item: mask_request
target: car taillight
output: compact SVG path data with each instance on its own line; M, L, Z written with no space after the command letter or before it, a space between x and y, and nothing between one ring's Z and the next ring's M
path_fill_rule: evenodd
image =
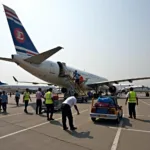
M91 110L92 113L95 113L96 112L96 108L94 107L92 107Z

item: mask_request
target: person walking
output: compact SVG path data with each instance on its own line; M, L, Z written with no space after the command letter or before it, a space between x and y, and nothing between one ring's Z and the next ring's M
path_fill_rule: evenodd
M25 107L24 112L27 113L28 113L27 109L29 101L29 100L32 101L30 96L29 89L27 87L26 91L23 96L23 102L25 103Z
M7 113L7 109L8 99L7 93L6 95L5 91L3 91L1 97L1 102L4 114L5 113Z
M77 104L76 106L78 94L76 93L75 92L74 96L71 96L66 99L62 104L61 111L62 109L62 117L63 129L66 130L69 128L66 126L66 117L68 117L69 121L69 125L71 130L75 130L78 128L74 127L73 122L73 118L71 108L73 105L76 110L78 115L80 114L78 109Z
M20 92L19 94L18 89L15 94L16 105L19 106Z
M135 108L137 104L138 106L138 99L137 95L135 91L134 92L132 87L131 86L129 93L128 91L127 96L125 104L126 106L128 101L129 118L132 118L133 115L134 119L136 119L136 109Z
M40 87L36 93L36 114L41 114L42 108L42 98L44 98L44 97L41 91L41 89Z
M44 98L45 96L45 103L47 110L47 119L48 121L51 120L55 120L53 119L54 107L54 103L52 97L52 88L51 88L47 90L47 93L46 91ZM50 117L49 118L49 113L51 113Z

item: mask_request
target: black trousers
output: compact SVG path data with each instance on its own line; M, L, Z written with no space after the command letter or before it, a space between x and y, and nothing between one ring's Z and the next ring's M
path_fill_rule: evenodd
M0 101L0 112L1 110L1 106L2 106L1 102L1 98Z
M54 111L54 104L46 104L47 110L47 119L49 119L49 115L51 112L50 119L52 119Z
M42 100L41 99L37 99L36 102L36 113L37 115L39 111L39 114L41 114L42 104Z
M136 110L135 109L136 103L128 103L129 114L131 118L133 116L135 119L136 117Z
M27 109L29 101L30 100L25 100L24 102L25 104L25 108L24 110L27 114Z
M17 107L18 105L19 107L19 97L15 97Z
M67 128L66 123L66 118L68 118L69 122L69 124L70 128L74 128L73 122L73 118L71 109L69 105L67 104L62 104L61 111L62 109L62 118L63 128L66 129Z
M6 112L7 108L7 103L5 101L3 104L2 102L2 107L4 112Z

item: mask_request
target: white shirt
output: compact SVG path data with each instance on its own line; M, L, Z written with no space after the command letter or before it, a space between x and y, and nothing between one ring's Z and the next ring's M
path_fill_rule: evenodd
M62 103L70 105L70 107L74 106L75 104L76 106L77 100L74 96L70 96L72 97L69 97Z

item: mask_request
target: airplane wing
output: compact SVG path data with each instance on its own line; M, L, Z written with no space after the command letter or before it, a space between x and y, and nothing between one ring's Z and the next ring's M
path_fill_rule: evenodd
M139 80L145 80L150 79L150 77L140 77L138 78L132 78L126 79L114 80L110 81L112 80L108 81L96 82L90 82L92 83L88 82L85 84L88 86L92 86L90 87L99 86L112 84L114 83L117 84L120 82L126 82L127 81L131 83L134 81Z
M34 82L22 81L18 81L13 75L13 80L14 78L15 82L20 83L25 83L38 84L42 84L49 85L49 86L54 84L48 83L44 83Z

